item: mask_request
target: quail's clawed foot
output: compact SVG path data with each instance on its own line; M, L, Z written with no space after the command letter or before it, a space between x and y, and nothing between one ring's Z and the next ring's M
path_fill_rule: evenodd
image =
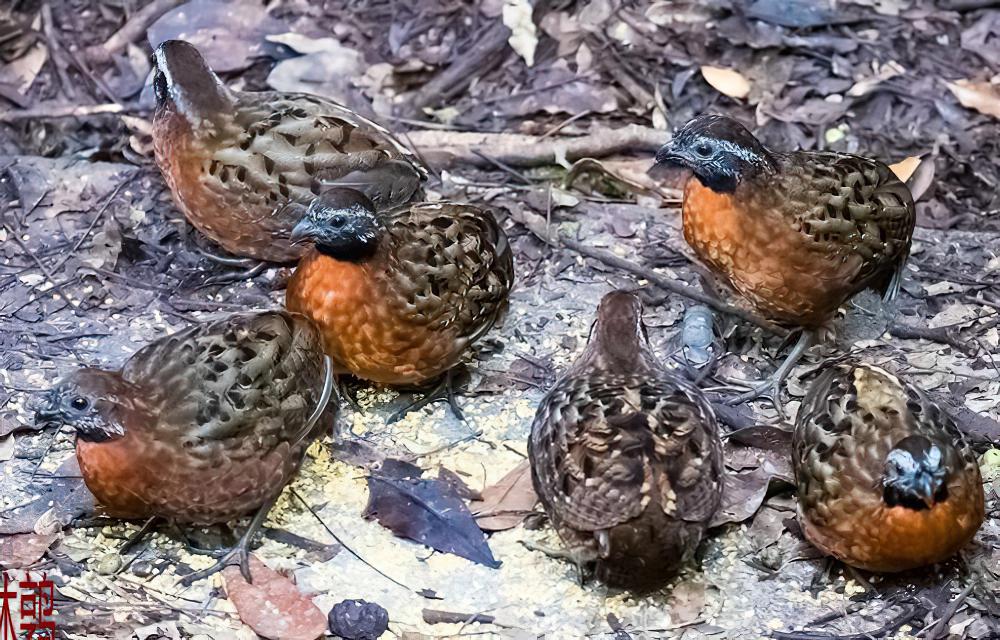
M178 583L182 586L187 587L218 572L231 565L238 565L243 577L248 583L252 583L252 578L249 567L251 546L253 539L262 526L270 510L277 500L277 495L259 508L246 531L235 546L223 553L216 563L210 567L184 576Z
M772 376L760 383L751 386L750 390L725 400L724 404L731 406L742 404L758 398L767 398L778 412L781 417L785 419L784 405L781 399L781 390L784 382L791 371L807 350L815 343L815 333L804 330L792 350Z
M454 416L461 421L465 421L464 415L457 402L454 386L454 368L443 375L438 383L421 398L413 402L407 406L391 415L387 420L387 424L392 424L401 420L409 413L417 411L430 404L437 402L446 401L449 405Z

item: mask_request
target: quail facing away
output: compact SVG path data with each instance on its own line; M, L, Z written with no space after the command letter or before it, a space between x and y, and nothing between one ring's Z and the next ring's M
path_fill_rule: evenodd
M468 347L488 332L505 311L514 276L512 252L506 236L490 211L466 204L449 202L412 204L379 213L367 197L355 190L334 187L313 201L305 218L293 230L292 238L316 245L302 259L287 287L286 306L315 320L323 335L326 350L340 373L349 373L363 379L390 385L422 385L440 377L443 383L422 401L398 413L393 420L431 400L447 385L453 410L461 415L451 396L450 373Z
M384 128L327 99L308 94L271 92L242 92L229 89L209 67L195 47L183 41L169 40L157 47L154 85L157 103L152 127L156 160L181 211L194 226L233 255L281 263L297 259L305 248L293 243L289 234L303 216L309 201L329 185L348 185L365 193L379 209L394 207L422 196L421 184L426 174L413 155Z
M754 309L770 320L804 328L801 338L771 379L734 400L741 403L770 391L776 395L783 380L815 339L815 333L848 299L868 288L878 289L889 303L898 292L915 222L914 204L910 191L884 163L859 156L833 152L779 152L768 149L737 121L721 115L702 115L688 123L656 154L656 162L682 166L694 172L684 190L683 223L684 237L699 258Z
M256 510L251 526L238 544L214 568L185 577L186 584L238 561L249 581L249 544L279 495L302 464L307 447L331 425L337 407L329 401L334 376L316 327L304 316L283 311L234 315L222 320L197 325L158 340L137 351L118 372L84 368L69 375L50 391L35 420L69 426L77 431L76 452L84 480L107 516L126 518L162 517L176 522L203 525L226 522Z
M533 424L528 447L534 487L557 533L578 565L595 565L597 577L611 585L645 590L662 586L685 560L692 556L720 503L723 485L722 450L716 418L704 396L693 386L669 373L657 360L647 340L640 300L633 294L619 290L603 297L586 351L559 380L542 401Z
M942 561L954 554L973 537L985 518L984 492L979 468L974 453L950 416L916 387L878 367L856 362L830 364L812 385L800 409L793 434L794 466L799 498L798 517L807 538L821 550L854 567L881 572L897 572Z

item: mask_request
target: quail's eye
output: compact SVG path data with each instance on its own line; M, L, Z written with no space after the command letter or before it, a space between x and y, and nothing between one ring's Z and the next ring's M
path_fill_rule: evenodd
M74 410L81 411L85 410L89 407L90 403L86 398L82 397L76 397L71 400L71 406Z
M712 155L712 148L710 144L704 143L699 143L695 148L695 152L698 156L707 158Z
M337 228L341 228L345 225L347 221L347 217L342 214L336 214L330 218L330 223L333 227Z

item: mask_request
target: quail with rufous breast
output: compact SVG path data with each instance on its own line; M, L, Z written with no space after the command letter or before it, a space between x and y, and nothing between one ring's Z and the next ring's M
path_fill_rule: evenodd
M847 153L806 151L781 152L768 149L735 119L718 115L702 115L683 126L656 155L656 163L683 166L694 173L685 186L682 212L684 237L699 259L746 303L769 320L805 329L801 338L770 380L733 401L746 401L770 391L775 395L792 367L815 340L815 334L847 300L865 289L877 289L889 303L898 293L915 223L914 201L908 188L883 162Z
M543 398L533 423L528 448L534 487L570 558L582 566L593 566L597 577L610 585L645 590L662 586L694 552L720 504L723 485L722 448L714 411L698 389L663 368L648 343L639 299L633 293L617 291L604 296L585 352Z
M329 402L333 379L332 366L322 350L321 337L314 324L303 315L280 311L236 315L221 320L199 324L160 339L137 351L118 372L83 367L54 386L36 417L39 422L71 426L77 433L76 452L83 477L105 515L129 519L156 517L198 525L223 523L255 511L252 523L240 541L215 567L186 577L186 584L236 562L249 581L249 544L269 510L302 463L307 447L332 425L336 407Z
M798 515L804 535L820 550L852 566L877 572L896 572L941 562L954 554L973 537L984 520L985 506L982 480L975 454L951 417L918 388L883 369L859 362L847 361L828 365L810 388L798 414L793 434L794 466L799 498Z
M306 248L291 241L291 231L303 216L310 200L331 185L349 186L366 194L378 209L391 208L422 197L422 182L427 174L413 154L381 126L328 99L309 94L277 92L243 92L230 89L214 73L195 47L184 41L168 40L156 48L154 86L157 102L153 123L154 155L179 208L196 228L234 255L281 263L297 259Z
M306 216L293 231L293 238L314 244L300 262L287 286L286 306L313 319L322 331L325 346L339 373L348 373L362 379L390 385L424 385L438 378L442 381L437 390L393 417L393 421L433 399L446 385L454 412L461 414L451 395L450 373L469 346L485 335L504 314L514 277L512 252L506 236L489 210L456 202L415 203L380 213L365 195L352 189L334 188L315 199Z

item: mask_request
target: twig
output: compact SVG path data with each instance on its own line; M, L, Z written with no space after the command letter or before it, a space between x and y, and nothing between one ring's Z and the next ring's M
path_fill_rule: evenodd
M965 588L959 594L944 607L942 611L941 616L937 622L928 632L926 637L930 640L936 640L947 637L949 630L949 623L971 592L975 584L970 584Z
M290 487L289 489L294 497L305 507L327 532L345 550L361 562L391 582L411 592L417 593L413 589L389 576L363 558L332 531L322 518L317 514L295 489Z
M785 632L777 631L771 632L771 637L780 640L869 640L886 636L893 633L903 625L927 611L922 605L914 605L905 609L897 616L881 627L870 631L851 634L832 634L824 632L812 631Z
M55 118L82 117L101 114L113 114L125 112L125 108L117 104L82 105L42 104L34 109L15 109L0 111L0 122L15 122L20 120L42 118Z
M524 211L519 211L513 217L541 240L554 247L564 246L586 256L597 260L609 266L629 272L648 281L658 287L704 304L719 312L742 319L778 336L786 337L789 332L785 329L767 321L749 312L727 304L680 282L662 275L652 270L620 257L612 253L583 244L565 234L557 232L555 238L551 237L541 216Z
M558 164L561 159L571 162L585 157L598 158L625 152L654 152L666 141L666 133L657 129L632 124L616 129L601 129L583 136L541 138L525 134L461 132L419 130L408 133L409 140L436 166L443 168L472 165L490 169L492 163L475 154L478 152L512 167L535 167Z
M495 20L482 34L472 39L472 50L457 53L455 62L424 85L411 101L404 115L415 117L423 115L423 108L434 106L457 95L463 91L477 78L487 73L500 64L511 51L507 41L511 31L499 20Z
M108 61L111 55L125 49L128 44L143 36L150 25L166 12L182 4L186 0L155 0L134 13L111 37L101 45L96 45L87 49L86 53L89 58L98 62Z
M889 334L895 337L903 339L922 339L948 345L971 357L975 355L975 350L970 348L969 344L958 339L948 327L938 327L934 328L917 326L901 323L893 323L889 328Z
M52 270L57 273L65 263L80 247L84 241L90 234L109 207L111 203L122 189L136 178L138 171L128 179L117 186L103 204L86 230L77 241L69 252L65 253L63 257L60 261Z

